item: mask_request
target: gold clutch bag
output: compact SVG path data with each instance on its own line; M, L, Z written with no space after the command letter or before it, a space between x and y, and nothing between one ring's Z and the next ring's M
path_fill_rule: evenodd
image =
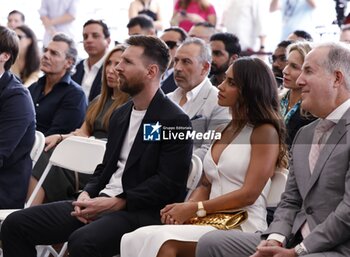
M248 218L248 214L247 212L243 210L238 210L240 211L232 212L222 212L210 214L204 217L198 217L192 218L186 222L187 224L198 225L209 225L221 230L228 230L233 229L238 227Z

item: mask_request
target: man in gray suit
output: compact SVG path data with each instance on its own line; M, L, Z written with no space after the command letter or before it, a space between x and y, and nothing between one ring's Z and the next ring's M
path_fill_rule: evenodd
M253 234L243 233L237 230L225 231L216 231L206 234L199 242L196 255L201 257L214 256L232 256L273 257L304 256L343 257L350 256L350 153L350 61L350 47L336 43L326 43L316 47L306 56L301 74L297 81L302 91L302 108L318 117L316 121L302 128L297 134L292 147L292 160L285 192L275 213L274 220L266 232ZM330 124L327 129L321 131L322 124Z
M168 97L181 106L184 111L191 119L193 130L197 133L210 133L207 135L213 135L214 131L219 125L227 122L230 118L229 112L228 108L219 106L217 102L218 89L212 85L210 81L207 77L210 70L211 60L211 50L204 40L197 38L187 38L180 46L177 50L174 59L174 76L175 82L178 87L174 92L168 94ZM194 142L194 154L198 155L203 160L208 149L212 138L200 139L197 138Z

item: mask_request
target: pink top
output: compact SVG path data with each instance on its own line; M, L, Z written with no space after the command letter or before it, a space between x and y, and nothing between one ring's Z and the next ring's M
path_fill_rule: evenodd
M199 3L191 1L189 5L186 10L187 13L193 13L197 14L207 21L208 21L208 16L211 15L216 15L216 12L214 7L211 3L207 11L205 11L201 9ZM194 24L189 20L185 20L181 22L180 21L179 26L188 32L192 26ZM178 12L182 10L179 5L179 0L176 3L174 8L175 12Z

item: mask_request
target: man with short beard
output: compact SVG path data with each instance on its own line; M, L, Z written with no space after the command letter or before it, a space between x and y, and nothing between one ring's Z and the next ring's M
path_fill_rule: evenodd
M159 213L165 205L175 202L180 202L184 200L186 185L192 154L192 139L151 140L145 139L145 127L151 128L149 136L158 131L166 128L191 127L189 117L159 89L161 76L167 68L170 59L169 50L165 43L157 38L149 36L132 36L125 42L129 45L123 54L121 61L116 67L121 83L121 90L131 95L131 100L116 110L111 117L107 145L102 164L98 165L92 177L76 201L63 201L31 207L11 214L5 220L1 228L2 244L5 257L36 257L35 245L50 244L68 241L69 256L77 257L113 256L120 253L120 240L123 235L142 226L162 224Z
M230 65L238 58L241 51L241 47L238 38L234 35L230 33L217 33L212 35L210 39L210 44L212 52L212 60L210 74L210 80L213 85L216 86L220 85L223 81L225 77L225 73Z
M288 40L284 40L279 43L276 48L269 60L272 66L272 70L276 79L277 83L279 89L281 89L283 85L283 70L287 64L286 53L287 46L294 42Z

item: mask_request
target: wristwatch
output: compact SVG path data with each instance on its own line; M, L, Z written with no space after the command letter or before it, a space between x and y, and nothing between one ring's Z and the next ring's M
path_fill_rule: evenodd
M206 210L204 209L203 202L201 201L197 203L198 205L198 209L196 213L197 217L205 217L206 215Z
M296 245L294 249L297 256L302 256L308 254L308 253L304 246L300 244L299 244L297 245Z

